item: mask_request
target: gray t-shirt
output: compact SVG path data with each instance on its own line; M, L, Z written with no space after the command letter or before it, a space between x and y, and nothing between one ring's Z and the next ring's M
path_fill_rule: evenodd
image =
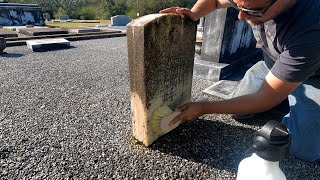
M273 74L278 78L288 82L302 82L312 76L316 76L320 75L320 0L297 0L297 3L292 7L283 12L275 18L263 24L254 26L252 27L257 43L261 45L264 52L264 57L266 64Z

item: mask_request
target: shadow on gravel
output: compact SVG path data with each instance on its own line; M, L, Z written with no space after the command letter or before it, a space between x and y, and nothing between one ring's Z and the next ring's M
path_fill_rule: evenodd
M77 47L67 45L63 46L63 45L56 46L58 45L51 45L53 46L48 46L39 48L35 48L33 49L35 53L36 52L42 52L55 51L64 50L73 49Z
M6 53L4 54L0 54L0 57L14 58L19 58L25 55L22 54L14 53Z
M168 134L158 139L151 147L151 149L159 151L186 159L194 162L206 164L209 166L236 173L239 162L245 157L245 152L251 144L254 130L248 128L232 126L221 122L205 120L198 120L193 122L186 122Z

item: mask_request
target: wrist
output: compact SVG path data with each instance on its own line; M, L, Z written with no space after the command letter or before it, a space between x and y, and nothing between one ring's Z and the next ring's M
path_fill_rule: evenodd
M210 104L210 102L202 102L201 105L201 113L202 115L206 114L210 114L209 108Z

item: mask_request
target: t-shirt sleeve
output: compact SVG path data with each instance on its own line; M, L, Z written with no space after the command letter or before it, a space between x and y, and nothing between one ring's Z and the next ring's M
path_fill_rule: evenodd
M303 34L294 39L289 42L285 48L284 46L284 51L280 54L271 70L272 74L278 78L285 81L290 82L303 82L316 72L320 67L320 28L316 28L307 32L301 33Z

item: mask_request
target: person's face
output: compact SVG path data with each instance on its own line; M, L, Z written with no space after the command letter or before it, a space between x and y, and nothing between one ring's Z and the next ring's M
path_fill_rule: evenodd
M250 24L254 24L254 25L263 23L275 17L276 16L283 10L291 4L289 0L236 0L228 0L229 4L233 7L239 10L239 12L238 16L239 20L245 20Z

